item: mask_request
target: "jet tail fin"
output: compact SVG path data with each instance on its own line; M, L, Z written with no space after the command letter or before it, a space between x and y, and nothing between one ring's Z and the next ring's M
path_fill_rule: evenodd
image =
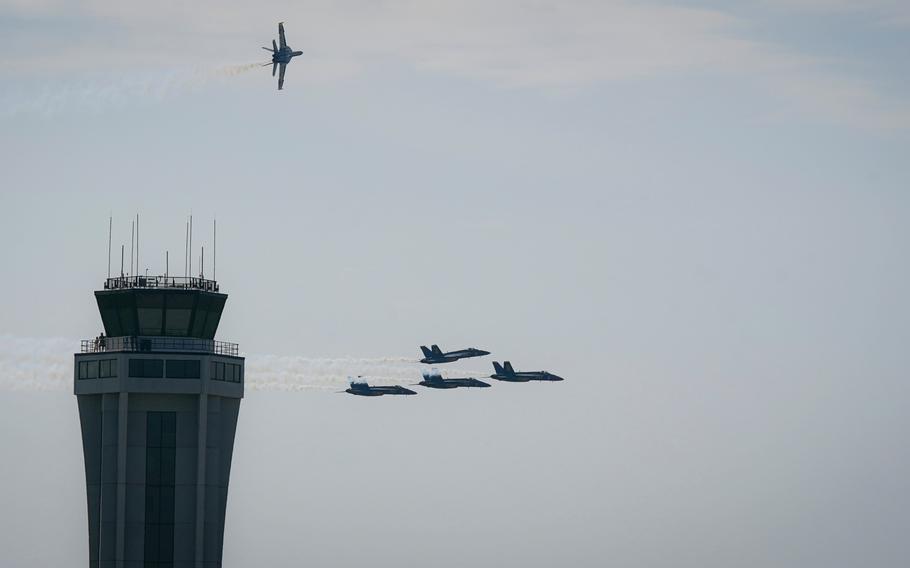
M511 361L505 361L504 364L505 372L509 374L514 374L515 372L510 362Z
M432 352L437 355L442 355L442 352L438 345L435 344L431 346Z
M495 361L491 364L493 364L494 369L497 374L504 374L505 372L503 368L498 362Z
M424 356L428 358L433 356L433 354L431 350L425 346L420 346L420 348Z
M272 40L273 52L278 52L278 48L277 43L274 39Z

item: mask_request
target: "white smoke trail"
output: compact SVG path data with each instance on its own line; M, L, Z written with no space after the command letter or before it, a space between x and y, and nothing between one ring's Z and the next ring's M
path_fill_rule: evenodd
M211 73L216 76L234 76L249 72L266 65L262 63L249 63L251 64L238 65L223 67L215 70Z
M261 391L295 391L312 389L339 390L347 387L350 379L360 376L371 384L379 385L416 383L421 380L422 371L427 371L427 367L418 363L415 358L394 356L373 358L343 357L339 358L314 358L310 357L251 354L246 356L245 375L246 389ZM73 387L73 353L79 350L79 341L65 338L21 338L0 334L0 391L40 390L71 391ZM487 371L458 369L452 375L481 377L488 375Z
M245 375L247 388L255 390L280 390L333 389L346 388L350 378L361 376L372 384L392 384L418 381L420 377L418 364L413 358L399 357L367 358L346 357L342 358L312 358L295 356L251 355L247 357Z
M81 112L100 113L140 102L160 102L179 94L198 91L212 81L223 80L245 74L260 67L260 62L214 68L197 69L95 79L53 83L24 90L6 92L0 99L0 119L8 119L23 115L35 115L47 118L70 112Z
M0 339L0 390L9 391L64 391L72 389L73 371L73 357L74 347L78 348L78 341L62 338L37 339L33 338L19 338L3 335Z

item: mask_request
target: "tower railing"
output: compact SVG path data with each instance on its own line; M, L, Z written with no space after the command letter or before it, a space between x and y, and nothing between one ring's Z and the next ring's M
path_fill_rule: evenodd
M133 275L135 276L122 276L107 278L104 284L104 290L114 290L140 288L150 288L157 289L161 288L174 289L199 290L213 292L218 292L220 288L217 281L198 277L183 277L159 275L153 276Z
M81 353L124 352L169 352L204 353L229 356L239 356L239 344L207 339L177 337L145 336L123 336L119 337L100 337L81 341Z

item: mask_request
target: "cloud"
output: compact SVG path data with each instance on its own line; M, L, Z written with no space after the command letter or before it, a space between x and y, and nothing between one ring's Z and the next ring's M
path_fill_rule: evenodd
M578 89L609 82L699 73L755 82L768 92L769 97L830 120L875 128L910 128L907 103L875 85L839 72L836 64L797 50L749 39L749 23L721 10L619 0L562 2L503 0L485 3L477 0L420 2L401 0L374 2L281 1L255 5L202 0L191 4L169 0L149 4L116 2L112 0L85 0L58 8L63 13L98 22L117 42L101 33L41 38L48 48L37 52L17 52L33 35L6 38L11 50L0 51L0 65L11 69L44 68L92 69L100 65L134 67L176 64L215 65L242 57L244 61L275 35L270 13L287 20L289 42L306 55L297 66L299 81L316 83L356 76L386 61L396 61L419 71L460 77L508 88ZM5 10L38 18L46 17L54 0L46 0L33 9L19 0L14 0ZM840 0L796 0L803 10L849 10L853 4ZM910 18L910 9L897 2L878 0L869 9L898 18Z
M643 76L674 70L727 67L753 55L756 46L725 33L736 21L720 12L625 2L521 2L513 0L494 2L413 2L409 1L272 3L270 7L200 1L189 6L169 0L148 4L125 3L106 0L86 0L58 8L61 13L75 12L80 17L70 16L74 26L89 20L101 22L120 43L112 47L104 33L41 38L51 45L46 54L28 52L30 61L40 56L41 65L76 68L108 63L119 66L163 63L168 59L199 64L227 53L237 53L240 37L253 36L265 44L275 35L274 24L262 17L264 13L278 13L288 20L288 40L314 59L328 60L349 72L366 69L381 58L396 58L419 68L516 85L568 85ZM16 0L6 8L24 17L43 18L53 11L51 0L34 7ZM243 53L256 53L258 46L240 42ZM17 65L8 53L4 65ZM249 23L262 22L256 29Z
M860 2L853 0L763 0L766 5L792 13L799 12L838 14L865 15L877 20L881 25L904 26L910 25L910 4L904 0L867 0Z

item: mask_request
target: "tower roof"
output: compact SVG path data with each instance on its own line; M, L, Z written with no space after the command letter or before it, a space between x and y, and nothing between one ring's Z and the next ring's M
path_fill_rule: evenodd
M217 281L200 278L130 276L109 278L105 281L104 289L94 292L106 335L110 337L129 336L163 336L214 339L227 296L219 292Z

